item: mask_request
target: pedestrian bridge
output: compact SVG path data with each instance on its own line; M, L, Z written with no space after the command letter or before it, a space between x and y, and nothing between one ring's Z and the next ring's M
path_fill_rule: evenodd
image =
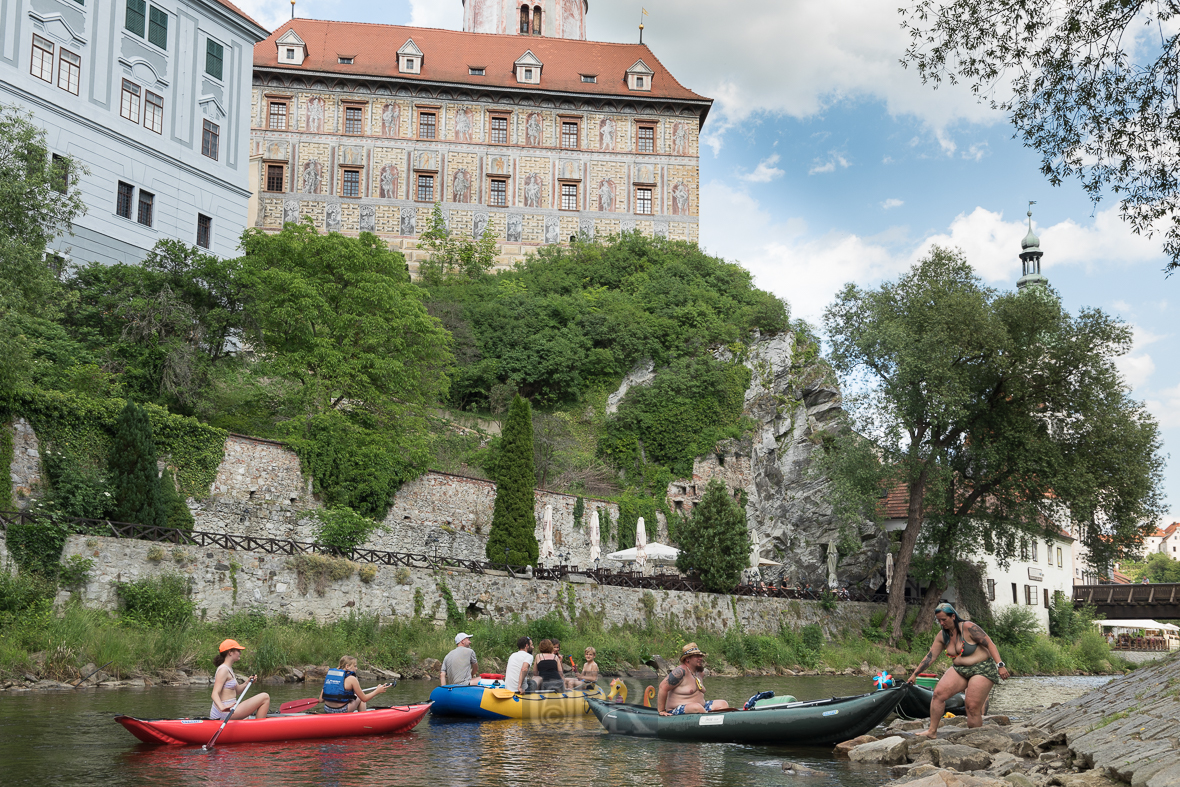
M1075 606L1093 605L1098 613L1113 619L1180 619L1180 584L1099 584L1095 585L1073 585L1073 602Z

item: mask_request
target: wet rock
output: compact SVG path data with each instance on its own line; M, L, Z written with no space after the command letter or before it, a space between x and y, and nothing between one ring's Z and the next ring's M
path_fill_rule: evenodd
M277 674L264 677L260 681L261 685L272 686L285 684L287 679L282 675Z
M1020 773L1011 773L1005 777L1004 781L1013 787L1037 787L1037 784L1032 779L1025 775Z
M947 770L940 769L920 779L906 782L913 787L1010 787L1012 786L998 779L984 776L971 775Z
M815 769L790 761L784 761L782 764L782 770L784 774L789 776L810 777L815 777L824 776L824 773Z
M957 771L968 771L983 770L989 767L991 763L991 755L984 751L973 747L955 744L951 744L946 746L936 747L930 750L935 764L943 768L952 768Z
M168 685L187 685L189 682L189 677L183 672L179 670L167 669L159 670L158 677L161 682Z
M1022 761L1017 757L1009 752L1001 752L993 754L991 763L988 769L990 774L1000 777L1006 776L1021 768Z
M1026 740L1016 744L1011 750L1012 753L1021 758L1034 758L1038 756L1036 748L1030 741Z
M984 750L990 753L1005 752L1010 751L1013 746L1013 742L1009 736L997 729L976 728L962 732L956 731L947 737L959 744L973 747Z
M849 752L853 749L861 745L879 740L877 737L870 735L862 735L853 739L839 743L835 747L833 751L833 756L837 759L849 759Z
M304 682L314 684L322 684L329 668L325 665L320 666L312 665L308 665L303 670Z
M909 766L892 766L895 768L906 768L907 770L901 775L897 777L897 783L908 783L919 780L941 771L941 769L928 763Z
M909 741L904 738L896 736L886 738L857 746L849 752L849 759L855 762L884 765L898 765L906 762Z

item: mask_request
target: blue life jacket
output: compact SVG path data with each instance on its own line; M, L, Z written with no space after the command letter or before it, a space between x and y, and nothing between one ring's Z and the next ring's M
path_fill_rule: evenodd
M347 677L355 674L354 672L341 669L329 669L326 674L323 687L323 700L339 703L349 703L356 698L356 694L344 688L344 682Z

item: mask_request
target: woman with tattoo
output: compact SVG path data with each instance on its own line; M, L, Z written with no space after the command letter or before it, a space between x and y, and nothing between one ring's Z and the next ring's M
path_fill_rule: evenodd
M953 662L953 668L943 675L934 690L931 708L930 728L917 736L934 738L949 698L964 690L968 727L982 726L982 716L992 687L1010 676L995 644L978 625L961 619L951 604L943 603L936 607L935 617L941 629L930 650L906 682L913 684L918 675L934 662L945 649Z

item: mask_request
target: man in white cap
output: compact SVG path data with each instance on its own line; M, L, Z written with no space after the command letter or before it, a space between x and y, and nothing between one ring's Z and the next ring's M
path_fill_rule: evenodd
M471 634L461 632L455 636L456 647L448 653L442 662L440 674L440 685L474 685L478 683L479 677L476 655L470 645Z

